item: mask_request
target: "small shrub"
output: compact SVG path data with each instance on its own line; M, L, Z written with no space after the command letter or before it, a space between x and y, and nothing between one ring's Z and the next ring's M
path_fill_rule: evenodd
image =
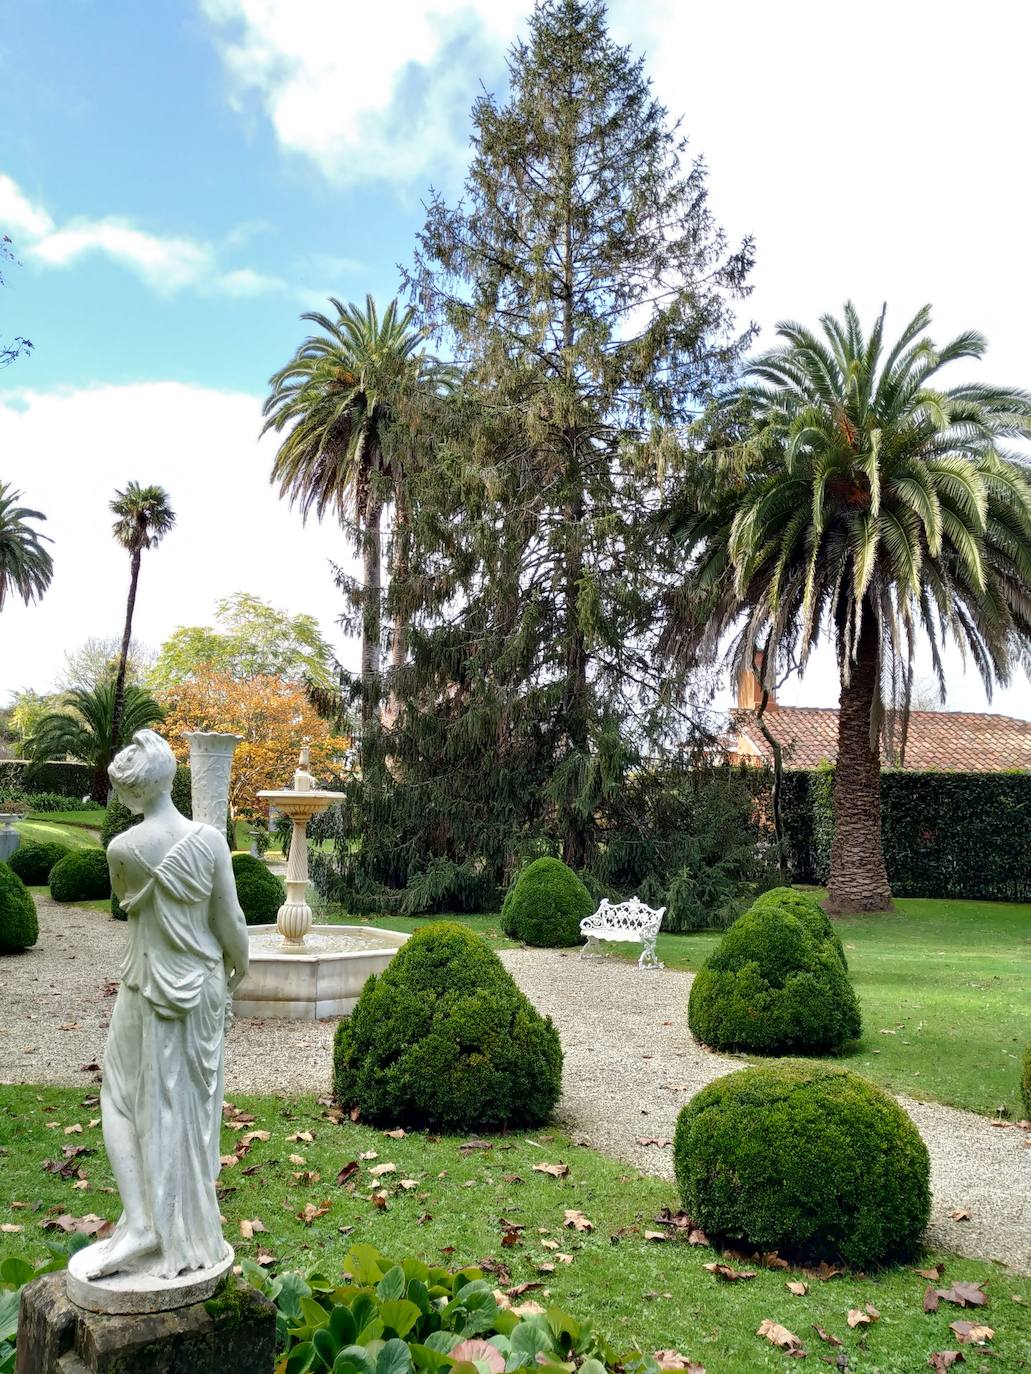
M797 1258L843 1260L854 1268L914 1253L930 1213L929 1152L911 1120L888 1094L856 1074L823 1065L789 1061L776 1066L745 1069L711 1083L680 1111L674 1138L674 1166L685 1209L711 1239L740 1248L785 1252Z
M584 943L580 928L581 920L595 911L597 906L584 884L573 871L557 858L542 857L528 864L517 876L504 900L501 922L505 935L531 945L549 947L567 947Z
M1029 1042L1024 1051L1021 1081L1022 1102L1025 1119L1031 1120L1031 1042Z
M433 922L411 936L381 975L369 977L351 1017L339 1022L334 1045L334 1091L343 1107L359 1107L363 1121L458 1132L479 1131L539 1124L548 1118L561 1089L562 1049L551 1019L540 1016L481 936L456 923Z
M50 894L55 901L68 902L109 899L112 894L106 853L103 849L90 847L71 851L55 865L50 874Z
M38 813L101 811L105 809L103 805L91 799L78 800L62 794L51 792L36 792L29 794L27 799L33 812Z
M248 925L275 924L279 907L284 903L286 894L282 880L270 871L263 861L247 853L233 854L232 863L238 898Z
M847 974L841 942L815 901L788 889L775 889L762 895L729 929L694 979L689 1002L689 1027L698 1040L713 1047L771 1054L790 1052L819 1053L837 1050L861 1033L860 1008Z
M23 843L10 857L7 862L10 868L29 886L45 885L54 866L71 851L68 847L56 842L41 841Z
M34 901L22 879L6 864L0 862L0 952L9 953L23 950L35 944L38 937L38 922Z

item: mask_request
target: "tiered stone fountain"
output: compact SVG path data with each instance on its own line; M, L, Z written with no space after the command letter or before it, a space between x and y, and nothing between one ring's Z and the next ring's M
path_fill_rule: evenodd
M345 925L313 925L312 912L306 898L308 879L308 852L306 830L308 821L339 799L339 794L316 788L309 769L309 749L304 745L292 788L263 791L258 795L289 817L293 827L286 874L287 898L279 910L276 924L250 927L251 962L249 972L236 991L233 1010L239 1017L313 1019L344 1016L352 1010L369 975L383 971L408 936L400 932Z

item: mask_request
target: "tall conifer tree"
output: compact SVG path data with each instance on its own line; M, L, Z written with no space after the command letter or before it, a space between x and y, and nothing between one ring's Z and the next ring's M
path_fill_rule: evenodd
M646 533L664 463L679 453L678 433L694 412L733 375L748 336L735 333L730 301L746 293L752 243L731 252L708 207L705 165L684 160L686 142L652 93L642 61L610 39L601 0L542 0L529 21L529 35L510 49L508 99L484 95L473 106L473 155L463 199L454 209L433 196L408 284L425 318L451 346L475 399L469 429L454 448L448 491L461 493L460 549L447 565L448 617L422 644L421 661L447 678L459 675L485 732L484 745L507 731L535 737L543 766L540 780L565 861L582 868L592 857L597 819L641 745L668 728L677 693L657 680L651 648L655 600L666 579L661 551Z

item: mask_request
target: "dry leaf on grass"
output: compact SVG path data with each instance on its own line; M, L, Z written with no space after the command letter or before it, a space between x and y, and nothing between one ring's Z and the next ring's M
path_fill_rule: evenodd
M266 1142L271 1139L271 1133L266 1130L254 1130L247 1133L241 1137L241 1142L249 1146L255 1141Z
M941 1351L932 1353L928 1358L927 1365L937 1374L941 1374L950 1369L956 1364L965 1362L965 1358L961 1351Z
M950 1323L950 1328L962 1344L983 1344L992 1340L995 1333L991 1327L963 1320L958 1320Z
M646 1229L643 1233L645 1241L656 1242L665 1242L669 1239L667 1233Z
M683 1371L683 1374L706 1374L704 1366L675 1350L661 1350L654 1352L653 1357L661 1370Z
M847 1315L847 1325L853 1329L861 1325L868 1325L880 1319L880 1313L872 1304L867 1303L864 1310L850 1309Z
M257 1233L265 1233L266 1229L262 1221L258 1218L252 1219L242 1219L239 1224L240 1233L242 1238L249 1240Z
M719 1262L712 1262L704 1265L704 1269L713 1274L722 1281L734 1282L756 1278L756 1270L738 1270L729 1265Z
M317 1206L312 1203L308 1203L301 1212L296 1214L297 1218L301 1220L305 1225L310 1226L315 1220L320 1218L328 1213L331 1205L327 1202L321 1206Z
M843 1343L839 1338L830 1333L824 1328L818 1324L813 1324L813 1329L817 1334L820 1340L835 1347L840 1347Z
M357 1175L360 1167L357 1161L352 1160L347 1163L338 1171L337 1178L337 1183L342 1186Z
M304 1131L298 1131L292 1134L287 1137L288 1142L293 1143L301 1142L308 1143L313 1143L314 1137L312 1132L306 1130Z
M24 1232L24 1226L19 1224L4 1223L0 1225L0 1232L7 1234L17 1234Z
M396 1129L385 1131L383 1132L384 1136L393 1139L401 1139L406 1137L406 1131L402 1128L396 1128Z
M298 1154L290 1154L288 1157L290 1163L296 1166L302 1166L306 1164L306 1158Z
M804 1347L799 1337L783 1326L769 1319L764 1319L756 1332L757 1336L764 1337L779 1348L792 1355L805 1357Z
M567 1177L570 1171L569 1166L563 1163L556 1164L548 1163L533 1164L533 1171L543 1173L556 1178Z
M937 1266L927 1269L918 1269L914 1271L917 1274L928 1281L935 1282L941 1278L942 1270L942 1266Z
M796 1296L805 1296L808 1292L808 1285L802 1282L790 1281L785 1285L789 1292Z
M981 1290L984 1281L973 1282L963 1281L957 1281L952 1284L949 1289L935 1289L935 1295L938 1299L949 1302L962 1307L971 1306L979 1307L987 1304L987 1297Z
M95 1236L101 1238L107 1235L113 1229L111 1222L94 1214L86 1214L83 1218L64 1213L40 1223L42 1229L59 1229L67 1233L74 1232Z
M580 1232L589 1232L594 1230L594 1224L581 1212L574 1209L565 1209L563 1227L572 1228Z
M392 1162L387 1162L374 1166L369 1170L370 1176L377 1178L389 1174L398 1172L396 1165Z
M361 1153L359 1159L366 1162L378 1158L378 1152L373 1150L372 1150Z

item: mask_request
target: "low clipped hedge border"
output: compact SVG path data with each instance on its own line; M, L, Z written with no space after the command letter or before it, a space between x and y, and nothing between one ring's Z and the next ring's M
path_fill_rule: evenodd
M334 1092L342 1107L358 1108L364 1121L455 1133L537 1125L547 1120L561 1092L562 1050L554 1023L536 1011L483 938L459 924L434 921L409 937L382 974L369 977L350 1017L339 1022L334 1042Z
M284 903L286 895L283 882L276 874L272 873L264 862L250 854L238 853L233 856L232 865L238 899L248 925L275 924L279 907Z
M27 760L2 760L0 764L0 792L52 792L71 799L80 800L89 795L93 780L92 768L88 764L63 761L34 762Z
M520 871L505 897L501 915L502 929L507 936L537 947L571 947L585 942L580 930L580 920L593 913L597 904L578 875L559 859L545 856L534 860Z
M930 1167L927 1149L909 1117L887 1093L858 1075L824 1065L787 1060L776 1066L745 1069L715 1081L699 1093L679 1114L674 1139L674 1165L684 1207L709 1237L725 1244L811 1260L837 1260L858 1268L889 1259L905 1259L917 1251L930 1214Z
M1031 1042L1029 1042L1024 1051L1021 1080L1021 1092L1025 1119L1031 1120Z
M6 864L0 862L0 953L15 953L34 946L38 938L38 923L34 900L22 879Z

